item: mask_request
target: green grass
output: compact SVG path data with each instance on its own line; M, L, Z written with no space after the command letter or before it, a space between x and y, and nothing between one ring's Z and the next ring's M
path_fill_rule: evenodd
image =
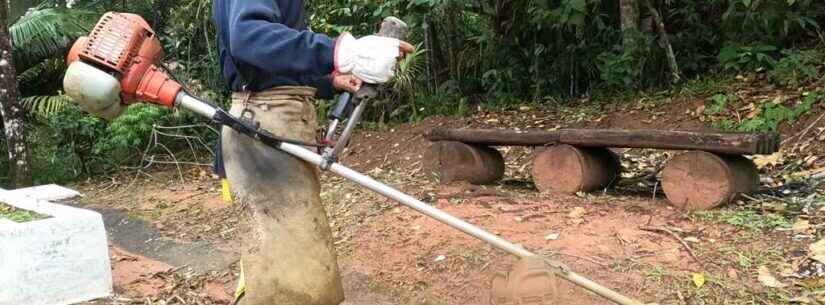
M48 218L47 216L36 213L30 211L18 209L14 207L1 202L0 203L0 218L7 219L16 222L21 223Z
M768 230L776 228L791 228L792 222L783 215L774 213L763 213L759 211L750 209L721 209L719 210L697 212L696 216L703 220L708 221L727 224L747 229L753 231L757 231Z
M699 77L692 79L686 80L680 87L674 88L675 95L700 96L708 95L724 91L728 91L727 87L731 86L735 81L734 77L727 75L713 75L706 77Z
M668 274L667 273L663 268L662 266L657 265L647 272L646 277L647 279L652 281L657 282L661 281L664 276Z

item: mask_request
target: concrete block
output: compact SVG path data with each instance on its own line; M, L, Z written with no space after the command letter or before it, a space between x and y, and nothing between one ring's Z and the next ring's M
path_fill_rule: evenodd
M0 201L18 208L50 216L50 218L22 223L0 220L0 305L66 305L109 296L113 289L112 285L111 264L108 253L108 242L102 217L99 213L83 209L47 202L44 198L55 200L75 196L77 192L56 186L43 187L9 191L0 189Z
M53 184L45 185L13 190L8 191L14 196L21 196L33 198L38 200L55 201L76 197L81 195L80 193L74 190Z

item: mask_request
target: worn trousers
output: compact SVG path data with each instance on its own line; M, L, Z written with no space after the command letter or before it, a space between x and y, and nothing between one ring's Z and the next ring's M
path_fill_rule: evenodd
M225 126L222 132L222 150L228 179L237 203L243 205L241 261L246 293L240 300L240 305L337 305L345 298L327 216L320 200L320 185L317 167L278 150L266 146ZM317 124L313 103L314 89L306 87L277 87L263 92L251 93L233 93L230 113L256 123L275 135L314 143Z

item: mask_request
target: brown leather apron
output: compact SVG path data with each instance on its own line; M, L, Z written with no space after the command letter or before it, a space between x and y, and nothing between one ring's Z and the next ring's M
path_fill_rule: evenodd
M222 148L227 177L237 202L243 205L245 213L242 222L242 259L245 293L239 304L248 305L335 305L343 301L344 297L338 266L326 213L320 201L320 186L317 168L281 151L269 147L225 127L222 133ZM261 127L278 136L310 142L314 142L317 125L313 104L315 89L307 87L277 87L262 92L252 93L233 93L230 114L258 122Z

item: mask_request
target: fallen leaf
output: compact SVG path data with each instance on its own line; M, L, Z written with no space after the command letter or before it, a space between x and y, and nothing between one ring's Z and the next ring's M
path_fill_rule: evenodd
M732 279L738 280L739 279L738 272L733 268L728 268L727 272L727 276Z
M703 273L693 273L692 276L692 280L694 284L697 288L702 288L705 283L705 278Z
M692 237L687 237L683 239L685 242L694 243L698 243L701 241L698 238L694 237L690 236Z
M753 161L758 168L760 169L764 168L768 166L775 166L779 164L781 159L783 155L783 151L779 151L774 154L756 157Z
M785 101L785 97L781 95L780 96L776 96L772 101L772 103L777 105L781 104Z
M818 156L813 155L806 157L804 160L806 166L810 167L814 165L815 163L819 158Z
M780 271L779 275L784 278L792 276L796 273L795 266L792 264L788 263L784 263L780 266L781 271Z
M444 255L440 255L435 258L434 262L438 262L442 261L446 259L446 256Z
M792 230L797 234L805 234L805 235L813 233L812 227L809 222L810 221L806 220L799 219L793 223Z
M801 178L805 179L810 178L815 175L825 173L825 167L821 168L818 168L809 170L801 171L790 174L790 177L795 178Z
M782 283L771 274L769 269L765 266L760 266L758 269L758 279L764 286L772 288L783 288L788 286L786 284Z
M825 302L825 295L820 294L815 297L815 300L819 302L820 303Z
M552 240L558 240L560 236L560 234L558 233L550 233L544 237L546 241L547 239L548 241Z
M821 263L825 263L825 239L822 239L818 241L809 245L809 249L810 253L809 254L811 258Z
M584 208L580 207L575 207L567 214L568 218L581 218L586 214L586 210Z

